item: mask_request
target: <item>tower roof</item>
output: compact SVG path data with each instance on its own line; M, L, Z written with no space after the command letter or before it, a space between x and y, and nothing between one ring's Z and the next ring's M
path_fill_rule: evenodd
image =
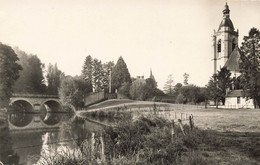
M220 27L228 27L232 30L234 30L234 27L232 22L230 18L223 18L223 19L220 24L219 27L218 31L219 30L222 28Z
M238 71L240 70L239 67L240 58L241 54L239 49L237 45L231 54L229 58L225 64L224 67L225 67L231 71L239 72Z
M221 27L229 27L233 32L234 28L233 24L230 18L229 17L230 10L229 9L229 5L228 7L227 2L223 11L223 18L219 26L219 27L218 31L219 29L220 31Z

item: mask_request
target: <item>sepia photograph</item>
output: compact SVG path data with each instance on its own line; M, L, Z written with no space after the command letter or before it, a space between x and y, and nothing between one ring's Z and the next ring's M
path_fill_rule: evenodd
M260 0L0 0L0 165L168 165L260 165Z

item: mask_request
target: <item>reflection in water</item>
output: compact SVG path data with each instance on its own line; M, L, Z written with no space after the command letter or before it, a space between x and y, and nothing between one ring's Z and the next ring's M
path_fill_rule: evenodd
M10 123L15 124L21 126L14 129L10 131L7 120L5 121L5 125L1 123L0 142L0 161L5 162L5 164L34 164L38 162L42 157L50 155L54 155L61 151L65 149L70 150L74 149L82 144L83 140L90 138L92 131L96 131L104 128L103 127L94 123L76 118L72 114L57 113L35 114L30 114L23 113L19 114L9 114ZM40 122L44 122L46 124L38 128ZM30 124L26 127L21 127L27 124L26 123ZM51 127L53 123L56 127ZM30 125L35 125L31 129Z
M5 120L0 120L0 161L4 164L18 164L19 160L19 156L12 148L12 140L10 135L10 131L8 127L7 117L7 115Z
M61 115L57 113L44 113L40 115L41 118L44 123L48 125L54 125L60 122L61 118Z
M12 113L10 114L9 115L8 120L14 125L18 127L23 127L27 125L32 121L33 115L34 114L18 113Z
M32 112L33 110L33 109L32 105L28 102L24 100L19 100L17 101L16 101L12 104L10 108L11 108L12 111L17 112L23 113L26 112Z

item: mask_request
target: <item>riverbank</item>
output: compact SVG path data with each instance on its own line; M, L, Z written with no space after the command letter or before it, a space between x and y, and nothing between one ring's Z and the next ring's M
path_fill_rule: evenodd
M183 130L178 123L172 124L172 122L164 119L155 115L145 117L143 116L134 121L128 117L124 118L117 123L116 127L107 127L101 132L92 133L92 137L84 142L77 148L73 151L68 152L73 154L59 154L52 158L57 164L145 164L199 164L206 165L211 164L215 165L220 164L260 164L260 132L220 132L212 130L203 130L196 128L191 129L190 125L184 125ZM46 164L51 164L50 162Z

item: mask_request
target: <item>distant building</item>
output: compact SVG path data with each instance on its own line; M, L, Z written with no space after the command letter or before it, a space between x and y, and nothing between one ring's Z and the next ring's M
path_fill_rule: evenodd
M231 77L238 77L240 74L240 70L239 65L241 53L238 47L238 40L239 32L237 29L236 32L230 17L230 12L229 7L226 2L226 4L223 11L223 18L219 26L217 31L214 30L213 39L213 51L214 73L217 73L222 67L226 67L231 73ZM234 90L234 86L232 89L227 91L224 108L254 108L252 99L247 100L244 96L243 94L243 90L235 89Z
M144 79L144 76L137 76L136 79Z

